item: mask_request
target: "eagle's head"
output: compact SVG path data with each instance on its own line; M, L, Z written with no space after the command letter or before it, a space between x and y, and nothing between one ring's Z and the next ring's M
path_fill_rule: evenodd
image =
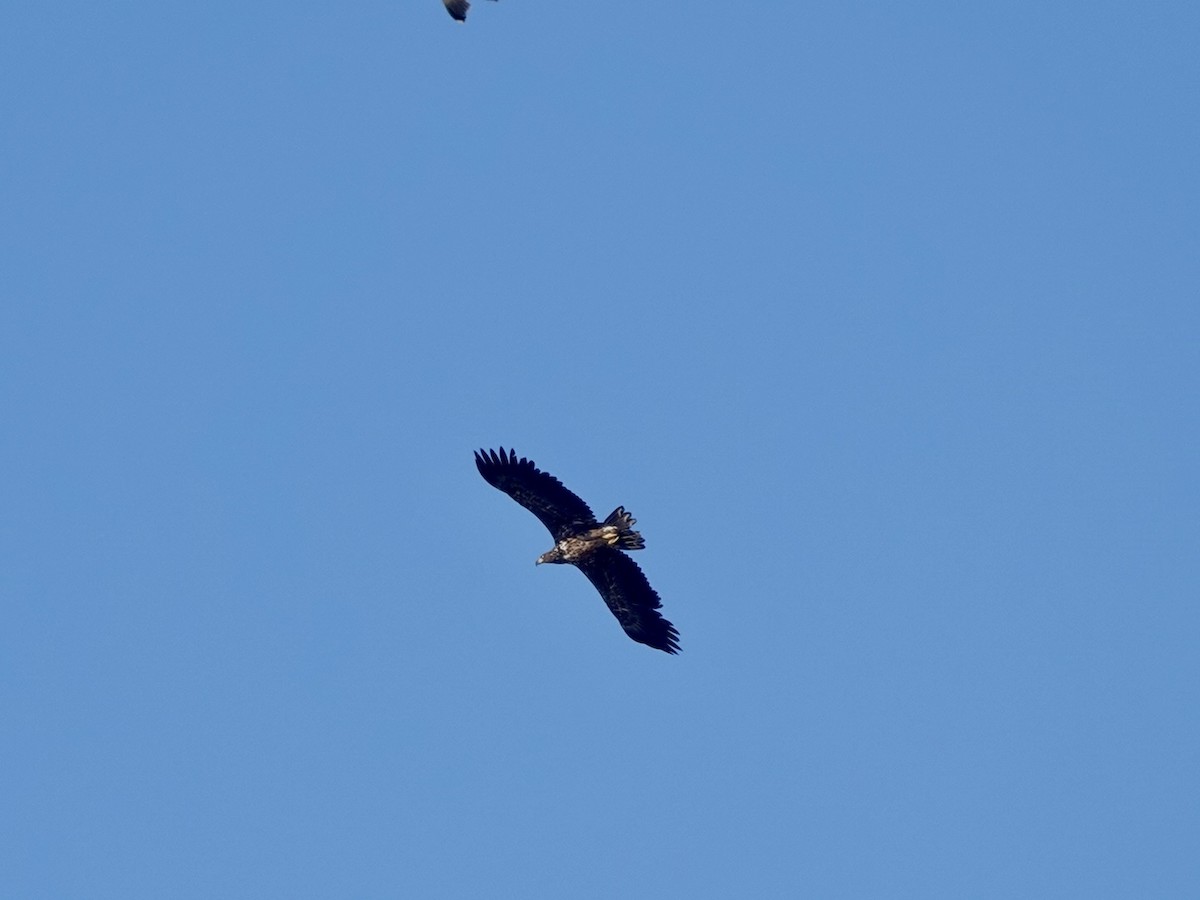
M535 562L535 566L545 563L561 563L564 561L563 556L563 551L557 546L539 556Z

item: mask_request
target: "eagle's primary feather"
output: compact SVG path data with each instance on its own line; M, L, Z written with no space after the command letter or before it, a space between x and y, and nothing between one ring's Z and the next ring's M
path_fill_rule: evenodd
M445 6L450 15L456 20L460 22L465 22L470 5L469 0L443 0Z
M597 589L620 624L632 639L671 654L679 652L678 631L658 612L662 602L636 563L622 551L644 548L642 536L632 528L636 520L620 506L600 524L586 503L550 474L539 470L533 462L503 449L475 451L476 465L484 479L532 512L548 528L556 543L554 548L541 556L537 562L570 563L579 568Z

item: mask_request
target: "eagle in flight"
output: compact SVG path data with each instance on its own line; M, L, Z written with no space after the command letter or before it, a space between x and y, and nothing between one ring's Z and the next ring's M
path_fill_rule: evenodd
M450 15L456 20L460 22L465 22L470 3L466 0L443 0L445 6Z
M569 563L580 569L597 589L626 633L634 640L670 654L679 652L678 631L660 614L661 600L634 560L622 551L644 549L644 539L632 527L636 521L623 507L617 507L602 523L598 522L588 505L553 476L538 469L533 462L503 448L498 451L479 450L475 452L476 467L488 483L507 494L532 513L548 528L556 545L537 559L535 563Z

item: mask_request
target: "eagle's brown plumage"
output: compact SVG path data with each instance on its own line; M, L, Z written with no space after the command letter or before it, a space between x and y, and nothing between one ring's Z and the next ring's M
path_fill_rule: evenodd
M597 589L624 630L634 640L671 654L679 651L678 633L673 625L660 614L661 600L636 563L622 551L644 548L644 540L632 527L637 521L620 506L601 523L597 521L588 505L553 476L538 469L533 462L503 449L475 451L476 465L485 480L529 510L547 527L556 542L555 547L543 554L536 562L573 564L582 571Z

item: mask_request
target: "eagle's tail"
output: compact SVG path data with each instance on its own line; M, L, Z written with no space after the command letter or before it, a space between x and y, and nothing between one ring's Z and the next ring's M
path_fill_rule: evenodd
M644 540L639 532L633 530L636 519L623 508L619 506L605 519L603 526L615 526L618 530L617 537L613 545L621 549L630 550L642 549L646 546Z

